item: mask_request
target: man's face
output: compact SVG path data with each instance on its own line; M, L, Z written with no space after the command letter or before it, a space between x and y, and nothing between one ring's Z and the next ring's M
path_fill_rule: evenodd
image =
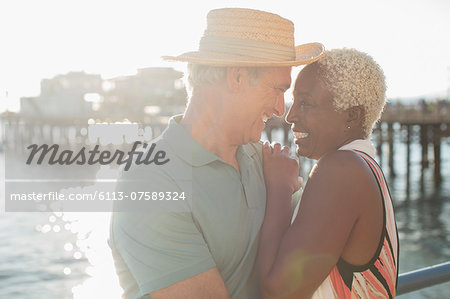
M237 117L235 122L240 126L241 138L240 144L245 144L251 142L257 142L261 139L261 134L265 126L265 121L273 115L282 116L285 111L284 95L287 89L289 89L291 82L291 67L275 67L260 70L258 84L254 85L249 84L248 88L245 93L242 103L236 112Z

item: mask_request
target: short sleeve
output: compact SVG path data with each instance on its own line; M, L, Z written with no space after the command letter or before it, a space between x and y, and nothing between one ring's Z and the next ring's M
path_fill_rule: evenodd
M138 298L156 290L163 288L203 272L216 266L201 232L197 228L187 202L185 209L178 209L174 211L162 209L157 213L135 212L114 212L111 221L110 245L112 250L118 276L125 293L124 298ZM160 176L151 178L152 184L145 186L150 190L152 185L165 185L165 189L171 187L167 180L162 180Z
M193 222L190 213L172 213L154 214L151 218L142 213L126 213L122 212L114 215L112 219L112 236L111 240L115 249L125 264L129 273L122 273L133 277L139 290L138 297L165 287L203 272L215 266L205 241ZM123 277L124 280L130 280L131 277Z

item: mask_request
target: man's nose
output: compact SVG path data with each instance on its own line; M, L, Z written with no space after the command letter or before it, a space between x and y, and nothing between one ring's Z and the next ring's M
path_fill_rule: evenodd
M274 114L279 117L283 116L285 112L285 108L284 93L277 98L276 106L275 104L274 110Z

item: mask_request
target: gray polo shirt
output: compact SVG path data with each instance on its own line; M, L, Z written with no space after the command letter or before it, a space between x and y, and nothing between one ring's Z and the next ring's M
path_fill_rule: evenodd
M110 243L118 276L126 298L137 298L203 272L213 267L217 267L227 287L231 298L260 298L256 261L259 232L264 216L266 198L262 165L261 144L249 144L238 147L236 155L241 173L225 162L199 145L184 128L177 123L182 116L172 117L166 130L155 142L158 148L163 148L170 161L166 166L175 165L175 168L150 165L132 168L123 176L127 178L138 177L145 179L129 188L129 183L120 183L118 189L123 190L174 191L183 192L185 187L190 190L186 193L191 199L177 202L177 208L169 210L159 209L157 213L140 213L120 212L112 213Z

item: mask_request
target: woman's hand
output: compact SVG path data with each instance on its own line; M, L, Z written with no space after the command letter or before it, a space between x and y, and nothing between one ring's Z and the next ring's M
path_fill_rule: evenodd
M299 172L299 163L297 159L290 156L290 149L286 146L281 147L280 143L276 143L272 146L266 141L263 146L263 165L265 182L267 191L273 191L275 192L287 190L292 194L301 188L302 180L298 177Z

